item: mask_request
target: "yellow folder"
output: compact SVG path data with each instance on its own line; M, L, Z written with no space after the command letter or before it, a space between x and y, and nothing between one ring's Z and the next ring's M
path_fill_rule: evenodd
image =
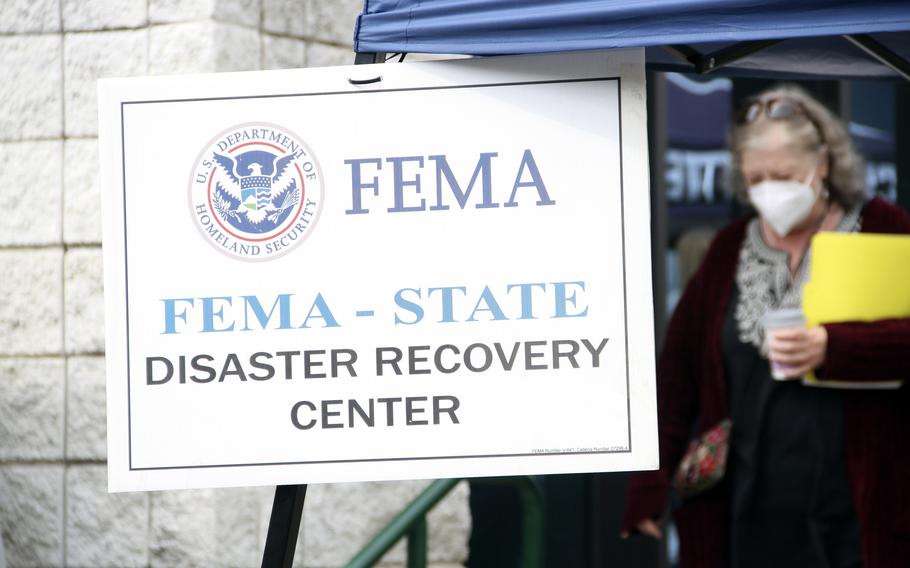
M896 235L821 232L813 238L811 249L810 280L803 289L803 307L808 328L825 323L852 321L873 321L883 319L910 317L910 236ZM804 384L837 388L884 389L899 388L904 380L896 377L894 381L856 382L833 380L819 380L811 373L803 379Z

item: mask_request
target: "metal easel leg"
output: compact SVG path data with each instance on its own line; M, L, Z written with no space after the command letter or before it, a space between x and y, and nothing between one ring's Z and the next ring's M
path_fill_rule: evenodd
M307 485L281 485L276 488L262 563L262 568L291 568L293 561L300 526Z

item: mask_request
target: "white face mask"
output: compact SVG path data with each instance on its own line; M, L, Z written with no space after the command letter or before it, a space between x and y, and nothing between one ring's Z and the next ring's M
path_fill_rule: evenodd
M817 196L811 184L816 169L814 165L808 177L803 183L797 180L766 180L750 187L749 192L749 198L761 216L779 236L786 236L796 226L808 218Z

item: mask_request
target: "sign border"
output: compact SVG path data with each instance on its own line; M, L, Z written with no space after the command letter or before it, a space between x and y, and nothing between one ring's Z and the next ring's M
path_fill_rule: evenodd
M623 160L622 113L622 80L620 76L599 77L453 85L320 92L175 99L120 101L120 110L122 185L123 189L123 229L126 343L128 471L149 471L230 468L287 465L318 465L325 464L386 462L505 458L564 455L632 454L631 401L629 367L628 322L628 300ZM495 454L424 456L381 458L359 458L347 459L245 463L137 467L133 465L131 382L129 275L127 215L126 145L125 106L130 105L180 103L229 100L283 98L333 95L358 94L516 86L606 81L616 81L617 88L619 149L620 158L619 171L622 257L623 271L623 302L624 332L627 338L624 344L627 416L627 448L596 451L538 452Z

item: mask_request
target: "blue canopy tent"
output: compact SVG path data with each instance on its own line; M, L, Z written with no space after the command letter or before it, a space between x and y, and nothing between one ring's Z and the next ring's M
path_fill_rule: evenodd
M636 47L644 47L648 69L731 76L815 79L910 79L910 0L365 0L353 34L357 64L386 61L386 54L427 53L482 55L513 54ZM649 136L655 156L666 149L667 124L654 125ZM662 172L652 171L658 202L662 197ZM665 223L655 222L656 239ZM652 168L661 168L663 160L652 160Z
M502 55L638 47L645 47L646 65L651 70L733 76L814 79L910 79L910 0L365 0L353 34L357 63L379 63L392 54L423 53L480 55ZM674 128L666 114L654 113L648 127L652 156L652 238L656 260L667 240L667 203L663 172L668 131ZM687 112L670 117L682 121L675 129L694 137L723 137L724 123L704 119L696 111L709 105L713 110L731 103L730 93L719 93L717 101L688 104ZM598 544L600 556L609 556L609 565L657 565L653 551L642 547L635 549L607 539ZM654 261L656 328L660 337L665 315L666 267L662 261ZM588 502L614 503L622 498L623 482L611 477L589 493L573 488L579 494L592 495ZM559 540L560 554L578 554L584 547L583 538L570 547ZM561 506L586 510L588 503L560 496ZM555 526L580 528L570 514L556 519ZM501 535L495 533L491 547L503 548ZM584 565L578 557L559 560L565 564ZM649 91L649 102L667 96ZM616 534L616 526L599 534ZM705 141L692 139L694 146ZM477 545L472 539L472 556Z
M910 78L910 1L901 0L547 0L366 0L355 30L354 47L357 53L436 53L486 55L566 51L645 46L647 65L653 69L707 73L722 69L725 74L852 78Z

